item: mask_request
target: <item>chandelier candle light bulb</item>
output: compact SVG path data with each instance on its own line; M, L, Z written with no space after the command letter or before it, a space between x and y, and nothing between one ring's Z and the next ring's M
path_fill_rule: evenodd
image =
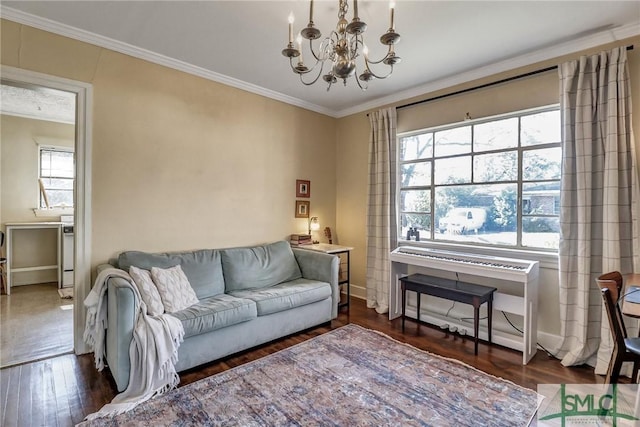
M298 61L299 64L303 63L302 44L302 37L299 33L296 39L298 47L300 53Z
M391 0L389 4L390 10L390 30L395 30L394 15L395 5L395 1Z
M335 29L321 40L318 45L314 45L314 41L321 38L322 34L315 26L313 21L314 5L314 0L310 0L309 19L307 26L302 29L294 45L293 36L293 11L289 16L289 42L286 48L282 50L283 56L288 57L293 72L300 75L300 79L303 84L309 86L317 82L320 78L328 84L327 92L338 79L342 79L345 87L350 76L356 76L355 80L359 88L366 91L368 82L374 79L385 79L393 73L393 66L400 62L400 57L395 54L394 46L400 39L400 35L395 32L395 1L389 2L390 12L390 29L380 37L380 43L388 47L386 55L377 61L370 60L363 36L367 28L367 24L360 19L358 13L358 0L352 0L353 10L353 17L350 22L347 18L349 10L349 0L338 0L338 19ZM302 59L302 37L310 41L309 47L312 55L311 62L315 59L315 64L304 65ZM371 69L371 65L379 68L385 65L389 68L387 74L377 74ZM313 75L310 79L304 77L313 71ZM299 57L296 65L293 61L295 57Z
M289 31L289 43L293 43L293 29L294 17L293 12L291 12L288 17L288 21L289 25L288 29Z

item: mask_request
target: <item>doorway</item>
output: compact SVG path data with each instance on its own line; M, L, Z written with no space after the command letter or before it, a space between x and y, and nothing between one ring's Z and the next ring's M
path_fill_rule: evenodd
M73 244L75 248L73 256L73 299L64 304L66 309L72 309L72 341L70 346L76 354L87 353L89 349L82 340L85 320L85 311L82 303L91 289L90 258L90 242L91 202L90 195L91 181L90 177L91 163L91 114L92 86L89 84L12 67L1 66L2 83L17 87L33 87L46 91L61 91L72 95L75 99L74 107L73 148L73 157L75 158L73 188L73 206L70 210L73 214ZM30 222L51 221L50 214L61 215L69 213L68 202L58 203L63 194L65 187L59 188L61 183L54 180L48 188L40 183L37 205L31 214ZM62 283L62 265L59 258L55 264L60 266L59 275L55 280L56 294L59 290L58 285ZM48 206L42 199L43 194L53 195L53 206ZM3 229L6 223L16 221L5 213L0 219ZM58 242L54 244L60 250L62 226L58 235ZM54 139L53 144L35 142L39 146L56 146Z
M76 94L42 86L1 80L0 95L2 99L0 148L2 165L1 171L0 216L6 238L5 252L7 259L5 271L6 295L0 296L0 368L71 352L73 347L73 281L65 272L65 260L72 276L72 249L65 254L65 238L61 231L68 226L73 226L74 196L76 113Z

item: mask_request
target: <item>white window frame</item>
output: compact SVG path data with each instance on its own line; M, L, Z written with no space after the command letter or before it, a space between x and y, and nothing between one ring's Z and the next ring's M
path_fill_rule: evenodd
M557 269L558 255L556 250L521 246L522 226L522 187L524 182L522 178L522 155L523 149L520 145L515 149L496 150L496 152L503 151L518 151L518 178L512 182L517 184L518 191L517 200L517 229L518 237L516 245L485 245L469 242L460 242L437 239L433 238L436 226L434 214L435 200L435 188L439 186L434 183L435 141L433 146L432 155L428 158L432 163L432 176L431 185L427 186L431 192L431 231L426 235L421 234L419 242L406 240L401 234L400 204L402 169L401 164L406 163L400 160L400 139L410 136L428 133L434 133L439 131L515 117L519 117L549 111L559 110L559 103L545 106L516 111L504 114L475 119L417 130L399 133L397 137L397 141L396 202L396 215L398 232L397 245L402 247L406 245L428 247L487 255L532 259L540 261L542 267ZM561 143L543 144L534 146L541 148L561 147ZM464 185L475 185L472 182ZM406 161L411 164L415 160ZM524 146L525 150L530 148Z
M75 203L75 196L72 206L57 206L53 205L48 207L43 205L43 191L40 186L40 180L43 178L52 178L50 177L42 177L42 164L41 164L43 152L63 152L72 154L74 157L74 165L75 163L75 158L74 147L58 146L46 144L37 144L38 174L38 180L36 183L38 191L37 192L38 196L37 200L36 209L40 211L53 210L51 209L64 211L68 210L73 211ZM75 175L72 179L73 183L73 190L75 193ZM70 179L65 177L63 179ZM75 172L75 165L74 170Z

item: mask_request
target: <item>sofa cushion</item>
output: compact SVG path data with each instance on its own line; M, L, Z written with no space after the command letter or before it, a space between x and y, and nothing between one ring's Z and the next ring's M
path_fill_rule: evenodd
M298 279L266 288L236 291L232 292L233 296L254 301L256 303L258 316L266 315L290 309L323 300L332 296L331 287L329 283L300 278Z
M252 300L238 298L230 295L222 294L216 296L203 299L199 302L183 310L170 314L182 321L185 332L185 338L192 336L219 329L256 318L257 314L256 304ZM217 344L212 341L211 345Z
M142 299L145 303L148 315L153 316L158 316L164 313L164 306L161 297L155 284L152 279L151 274L148 270L141 269L134 266L129 267L129 274L133 279Z
M266 245L243 248L220 249L225 283L227 293L239 290L268 287L302 277L299 267L288 242L282 241Z
M193 251L172 253L148 253L137 251L129 251L121 253L118 258L118 268L128 271L130 266L134 266L150 271L152 267L165 268L181 265L182 268L198 298L202 299L224 293L224 280L219 250L197 250Z

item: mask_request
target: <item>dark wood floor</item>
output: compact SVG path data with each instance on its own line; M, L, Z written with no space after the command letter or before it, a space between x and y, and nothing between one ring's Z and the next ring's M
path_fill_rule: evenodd
M527 366L521 364L521 353L494 345L480 344L478 357L474 355L472 339L446 334L439 329L424 325L417 326L415 322L407 321L405 333L401 332L400 320L389 321L386 315L378 315L374 310L366 309L363 300L353 300L349 314L344 312L329 325L321 326L228 358L182 373L180 386L184 385L270 354L349 323L355 323L364 327L381 331L398 340L443 356L460 360L490 374L507 379L534 390L538 384L579 383L603 383L603 377L595 375L591 367L564 367L555 359L540 350ZM107 370L99 374L94 368L92 355L65 355L45 360L16 366L0 370L0 426L71 426L83 420L84 416L97 410L112 399L116 392L115 386Z

